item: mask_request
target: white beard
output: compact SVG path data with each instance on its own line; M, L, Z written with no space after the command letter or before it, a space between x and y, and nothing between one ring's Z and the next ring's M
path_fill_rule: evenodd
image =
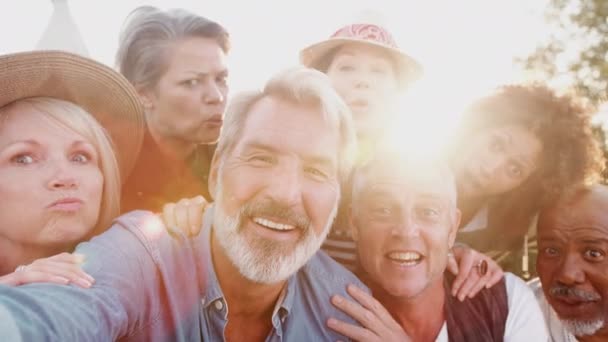
M330 230L338 210L339 196L337 200L321 235L317 237L312 227L305 232L306 236L294 247L281 242L273 241L248 234L239 225L242 220L242 210L234 216L227 215L222 206L224 200L221 177L217 184L213 223L215 236L228 258L244 277L256 283L272 284L285 280L295 273L318 251Z
M571 333L575 336L589 336L593 335L598 331L605 326L605 321L603 318L599 318L595 320L584 320L564 319L560 319L564 327Z

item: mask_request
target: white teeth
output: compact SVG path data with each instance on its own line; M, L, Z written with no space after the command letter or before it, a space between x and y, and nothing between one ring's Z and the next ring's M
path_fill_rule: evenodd
M267 228L273 229L274 230L287 231L295 229L295 226L291 225L278 223L271 221L270 220L257 217L254 217L253 220L254 222Z
M401 262L416 262L420 261L422 257L419 253L413 252L393 252L388 255L390 259Z

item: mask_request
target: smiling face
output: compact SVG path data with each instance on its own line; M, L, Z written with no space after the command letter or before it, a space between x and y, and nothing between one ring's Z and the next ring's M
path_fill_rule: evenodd
M82 136L54 121L28 104L14 104L2 113L0 127L0 197L4 200L0 210L0 237L4 238L19 244L41 247L53 247L69 245L81 239L92 230L98 219L103 188L103 177L98 165L99 157L95 147Z
M608 210L608 189L603 186L596 186L592 191L583 193L542 213L539 220L539 255L537 261L537 268L546 298L567 327L576 335L591 335L600 329L607 334L606 322L608 318Z
M377 136L387 124L391 108L398 94L398 87L394 65L385 51L365 44L353 44L343 45L334 56L328 68L327 73L335 89L349 106L352 112L358 137Z
M167 56L168 64L166 70L154 88L140 91L146 110L147 122L156 133L166 138L175 139L191 143L213 143L217 141L222 126L228 90L227 77L226 54L214 39L197 37L182 40L174 43Z
M319 248L330 228L336 214L339 197L338 166L339 146L339 130L324 120L322 110L315 106L304 106L267 96L257 101L249 111L241 133L233 147L214 159L210 180L215 196L214 235L228 257L244 277L259 283L275 283L285 279L297 271Z
M368 169L357 174L356 186L354 191L352 211L353 235L357 242L359 258L362 267L372 281L391 296L403 298L413 298L421 294L426 289L441 282L447 262L447 254L453 244L460 216L455 206L455 186L452 180L437 168L427 168L425 172L415 172L394 166L391 162L378 161L373 163Z
M488 129L478 133L462 151L455 165L455 170L460 196L468 198L477 197L484 197L502 194L516 188L526 181L538 167L543 149L542 143L535 134L521 125L512 124Z

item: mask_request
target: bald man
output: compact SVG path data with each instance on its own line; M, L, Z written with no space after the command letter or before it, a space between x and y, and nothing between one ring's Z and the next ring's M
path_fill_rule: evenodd
M581 189L563 198L553 206L542 211L538 222L539 252L537 267L540 280L532 284L542 307L553 341L608 341L608 268L608 186L596 185L590 188Z

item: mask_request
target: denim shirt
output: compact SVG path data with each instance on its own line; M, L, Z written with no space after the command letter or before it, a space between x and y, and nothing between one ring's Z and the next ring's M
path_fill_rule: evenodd
M228 309L215 274L210 253L210 238L212 213L210 209L204 220L204 231L197 237L189 238L181 234L169 235L158 217L149 212L139 211L128 213L117 219L111 229L88 242L79 245L75 251L87 257L83 269L97 280L91 289L51 284L32 284L14 288L0 286L0 312L3 322L0 338L20 336L23 341L111 341L115 340L142 341L223 341ZM304 266L287 280L287 284L276 305L272 318L272 330L265 341L334 341L347 339L326 327L327 318L334 317L356 325L353 320L332 306L329 298L336 293L346 297L346 285L352 283L366 289L355 276L320 251Z

